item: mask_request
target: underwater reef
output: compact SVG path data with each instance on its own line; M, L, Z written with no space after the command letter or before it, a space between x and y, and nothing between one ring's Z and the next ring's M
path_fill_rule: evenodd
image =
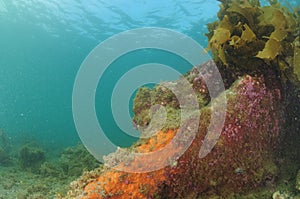
M30 139L29 142L22 143L9 139L3 131L1 131L0 138L0 147L3 152L0 156L1 160L0 165L0 199L42 199L55 198L57 194L66 194L68 189L68 184L80 176L81 176L84 171L91 170L99 167L99 163L95 159L81 144L63 149L60 154L54 155L50 155L50 152L40 146L40 144L33 139ZM83 161L78 161L79 159Z
M278 143L280 128L282 121L281 97L279 89L274 85L274 89L267 89L263 77L258 77L244 76L237 80L225 93L228 100L225 124L219 140L213 150L204 158L200 159L198 155L202 142L206 134L212 108L209 104L201 109L201 119L196 137L187 151L172 165L163 169L147 173L129 173L118 171L111 169L105 169L89 183L81 188L84 188L80 194L81 198L195 198L213 193L225 195L247 191L259 186L269 181L275 180L278 170L272 159L274 158L273 153ZM177 130L171 130L165 131L161 131L154 136L134 146L138 152L143 152L155 151L162 147L172 139ZM139 164L133 161L131 164Z
M72 183L67 195L57 198L71 198L94 199L109 198L113 199L142 198L194 198L300 198L299 186L300 152L300 125L298 121L300 117L300 73L299 8L287 8L274 0L269 2L268 6L260 6L259 0L221 0L218 20L208 25L208 50L212 50L213 60L195 67L182 77L187 79L195 91L201 112L198 130L192 143L182 156L175 160L168 166L158 170L145 173L129 173L115 170L105 166L86 172L77 180ZM149 138L142 138L128 150L142 153L156 151L162 148L172 140L178 131L180 120L180 105L174 94L159 84L153 88L144 87L139 89L135 97L133 109L134 114L133 122L142 129L150 123L150 106L160 104L165 107L167 114L166 123L162 129ZM211 152L205 158L199 158L199 151L207 132L212 112L217 107L222 95L226 95L227 103L225 122L220 137ZM219 97L211 100L205 82L197 72L197 68L209 68L213 61L216 63L224 81L226 91L221 93ZM106 160L118 164L118 159L122 159L123 154L118 151L108 156ZM132 158L126 163L137 169L141 160ZM193 119L184 121L186 126L193 125Z

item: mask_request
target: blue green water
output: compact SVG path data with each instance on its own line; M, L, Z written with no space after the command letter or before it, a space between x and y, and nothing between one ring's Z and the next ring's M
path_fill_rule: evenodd
M117 33L135 28L146 27L159 27L168 28L186 34L203 46L207 47L206 31L206 24L215 20L219 1L191 0L193 1L175 0L152 1L140 0L69 0L65 1L55 0L0 0L0 127L14 140L28 139L33 138L47 146L62 147L79 142L72 115L72 90L76 74L81 64L90 51L101 42ZM189 67L184 61L175 59L169 60L165 54L153 51L154 52L139 52L124 59L120 59L106 74L105 85L99 85L96 97L96 107L98 115L107 115L107 119L103 125L117 143L121 140L129 143L135 139L124 135L115 123L110 113L110 97L113 86L122 73L138 64L146 63L152 59L170 65L182 72L188 71ZM292 5L297 1L290 1Z

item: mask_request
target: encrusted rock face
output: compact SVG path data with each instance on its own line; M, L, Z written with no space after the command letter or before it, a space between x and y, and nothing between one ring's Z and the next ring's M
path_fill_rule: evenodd
M189 150L178 160L177 167L166 169L166 179L162 186L162 190L160 194L165 198L180 198L188 196L195 198L201 195L208 195L212 193L224 196L228 196L229 193L245 192L265 183L267 181L273 181L277 174L277 169L272 160L274 151L277 146L281 120L280 101L280 90L275 88L268 90L262 77L257 77L246 76L236 81L232 87L226 91L227 100L227 107L225 123L220 137L217 143L213 149L205 158L201 159L198 156L199 151L206 133L211 110L210 106L203 108L198 133Z
M281 97L279 88L275 86L266 86L263 77L244 76L238 80L225 92L227 99L227 105L225 123L221 134L217 143L209 154L203 158L199 158L199 151L205 137L210 120L212 107L211 103L202 108L198 133L187 151L177 160L169 166L159 170L147 173L128 173L117 171L107 168L91 179L88 178L77 183L75 191L70 191L69 197L90 198L127 198L194 198L215 195L226 197L233 193L240 193L249 191L262 184L272 182L277 174L277 169L273 161L274 150L278 144L278 138L282 121L281 110ZM173 137L176 133L176 130L160 131L150 138L145 140L134 146L134 150L142 153L157 150L165 146ZM142 96L139 100L143 100Z

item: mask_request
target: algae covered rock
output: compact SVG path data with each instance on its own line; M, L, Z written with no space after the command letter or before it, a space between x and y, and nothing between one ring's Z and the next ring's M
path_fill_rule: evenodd
M59 166L63 171L66 175L73 176L80 176L83 172L85 170L91 170L96 168L99 167L99 163L86 149L83 145L79 144L75 146L66 148L62 151L60 159Z
M274 82L274 87L270 89L266 87L263 77L258 77L244 76L235 82L230 89L225 92L228 102L225 123L219 140L211 152L204 158L199 158L199 150L206 133L213 104L209 104L202 108L199 129L195 138L188 150L177 160L169 166L159 170L146 173L128 173L107 168L103 169L97 176L80 182L80 189L70 190L73 195L69 195L67 198L79 197L84 198L185 198L211 197L210 196L216 195L222 198L234 193L245 193L262 185L269 179L276 178L278 170L273 161L274 157L274 151L277 147L281 121L281 98L279 90ZM158 132L153 136L134 146L134 150L141 152L146 152L158 150L171 141L177 130L169 130ZM132 161L133 166L138 166L138 162Z
M39 147L34 144L28 143L30 144L24 144L26 145L22 146L19 152L19 162L22 168L27 169L33 172L38 172L39 168L44 161L46 160L45 153L43 149Z
M134 115L133 122L138 129L143 133L146 127L149 125L151 116L157 110L151 110L151 107L156 107L154 106L160 105L164 107L166 111L166 120L163 126L162 130L177 129L180 124L180 120L181 108L178 100L173 92L163 84L159 84L152 88L144 87L139 88L137 93L134 99L133 110ZM199 105L199 109L205 106L210 102L210 95L206 83L202 77L202 75L205 75L206 81L211 82L211 90L214 90L215 93L220 93L220 84L223 84L223 82L219 82L215 78L219 72L215 66L215 62L211 60L199 65L194 67L187 73L181 78L185 78L188 82L195 92L196 99ZM186 87L181 83L181 79L175 81L169 82L163 82L169 84L176 85L177 89L185 93ZM187 98L180 103L189 103Z
M45 177L71 178L79 177L83 172L87 170L91 170L96 168L99 167L99 163L97 161L86 149L82 144L78 144L78 145L66 148L67 149L62 150L59 160L53 161L46 161L41 164L39 170L39 174L40 174Z
M7 151L4 149L0 148L0 165L7 163L9 161L9 157Z
M7 164L10 160L9 154L9 150L10 146L9 148L8 138L6 134L0 129L0 165L2 165Z
M275 179L278 175L278 169L274 162L275 156L274 152L278 144L280 125L282 121L280 90L276 86L272 89L267 88L262 77L254 78L250 76L246 76L236 81L230 89L226 91L227 99L227 107L225 123L220 137L217 143L211 152L203 159L198 158L198 154L207 130L207 118L210 118L211 107L207 106L201 110L201 119L199 127L199 131L191 146L182 157L179 158L177 166L166 171L167 178L162 186L163 188L159 194L163 198L183 198L192 192L194 193L193 198L215 194L225 197L233 193L245 193L262 185L270 179Z
M56 164L48 162L47 160L46 162L42 163L39 169L39 174L43 176L44 177L56 177L61 178L66 177L65 172L64 174L63 169L59 166L61 165L56 165Z

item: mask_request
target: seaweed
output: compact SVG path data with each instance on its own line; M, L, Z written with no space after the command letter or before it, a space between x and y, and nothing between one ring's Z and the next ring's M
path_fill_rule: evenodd
M91 170L97 167L99 167L100 163L92 156L82 144L79 144L73 147L69 147L63 150L61 154L60 161L57 165L58 169L62 169L65 175L72 176L80 176L83 172L85 170Z
M294 67L294 71L293 71L295 75L296 75L298 80L300 80L300 45L299 36L294 40L293 44L294 48L294 55L293 59Z
M243 0L224 0L220 6L221 8L218 14L219 20L212 23L208 24L209 33L205 35L209 38L208 49L212 51L214 58L218 65L224 66L233 71L239 71L240 74L252 73L268 75L270 69L281 76L283 81L288 80L299 85L300 79L300 69L299 62L300 58L299 31L299 7L289 9L283 6L276 0L269 0L270 5L261 7L259 1Z
M6 134L3 130L0 129L0 165L8 165L6 164L10 163L11 159L9 152L10 152L10 146L7 135Z
M23 145L20 150L19 153L19 162L21 167L26 170L36 173L39 171L39 168L44 161L45 163L46 158L45 155L45 151L34 143L28 143L24 145Z

